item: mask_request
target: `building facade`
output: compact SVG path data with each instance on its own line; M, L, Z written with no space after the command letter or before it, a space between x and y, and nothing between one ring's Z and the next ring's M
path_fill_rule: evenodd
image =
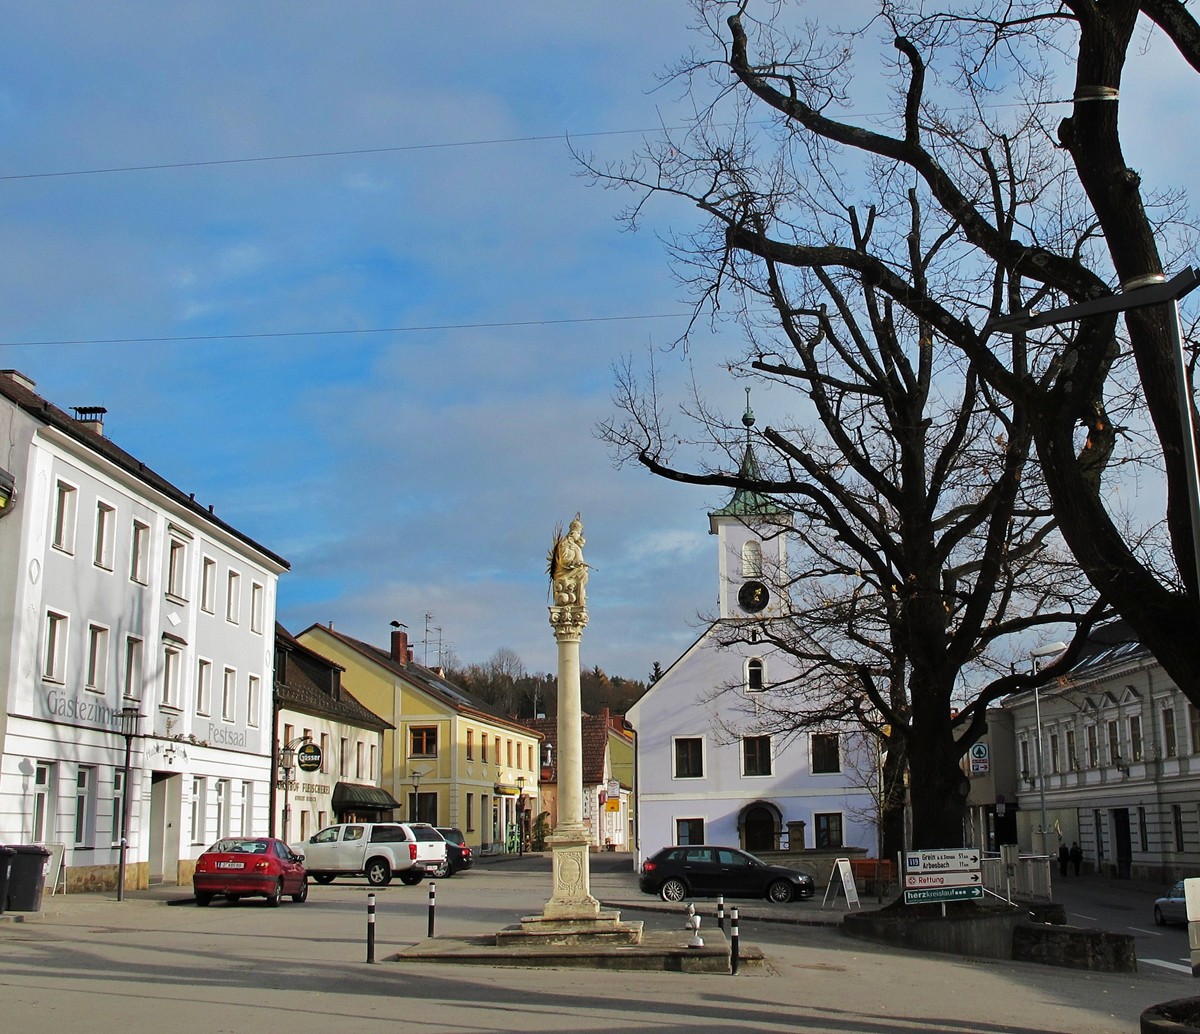
M272 770L272 663L277 582L288 563L238 531L104 437L98 408L73 417L39 396L32 382L13 371L0 372L0 464L16 485L16 499L0 520L0 685L6 705L0 719L0 842L61 845L68 884L84 889L116 886L123 821L127 821L127 887L188 881L194 860L209 842L226 833L262 833L268 828ZM122 733L121 709L137 717L128 741Z
M791 698L801 674L792 659L755 630L770 621L787 620L788 600L777 588L787 563L786 515L763 498L739 489L727 506L710 514L710 532L718 537L718 618L678 660L674 661L626 716L636 732L637 847L642 858L669 844L730 844L752 851L857 848L872 852L876 844L877 819L872 785L877 766L866 740L846 726L779 735L767 732L758 717L768 715L785 703L772 687L788 685ZM742 470L750 478L757 472L752 449L748 441Z
M1011 716L1018 800L1017 836L1023 850L1054 855L1061 844L1080 843L1086 869L1120 877L1170 882L1200 869L1200 712L1184 696L1123 621L1114 621L1095 630L1079 662L1057 684L1007 698L1002 707Z
M384 650L318 623L298 635L301 643L340 665L360 701L395 727L384 732L381 784L402 806L399 818L461 828L470 847L481 852L516 849L521 811L537 815L540 736L444 678L439 672L416 663L406 633L398 627L392 631L389 648Z
M379 783L382 766L384 732L395 727L362 705L343 682L344 668L314 652L277 625L275 665L275 752L277 776L274 786L271 833L289 842L302 841L328 824L353 821L370 822L391 820L401 806ZM304 743L311 746L303 753L299 749Z

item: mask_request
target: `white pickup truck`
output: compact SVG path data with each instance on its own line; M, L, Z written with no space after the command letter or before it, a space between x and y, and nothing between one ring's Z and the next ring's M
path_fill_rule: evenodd
M324 828L305 841L289 845L294 852L303 855L308 874L318 883L327 884L339 876L365 876L372 886L386 886L395 874L405 885L414 885L446 863L446 841L432 825L421 823L343 823Z

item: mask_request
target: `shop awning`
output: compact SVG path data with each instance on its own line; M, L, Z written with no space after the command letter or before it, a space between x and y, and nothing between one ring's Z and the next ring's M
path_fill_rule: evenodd
M402 806L387 791L373 785L344 782L337 782L334 787L331 802L334 811L355 807L385 810L397 809Z

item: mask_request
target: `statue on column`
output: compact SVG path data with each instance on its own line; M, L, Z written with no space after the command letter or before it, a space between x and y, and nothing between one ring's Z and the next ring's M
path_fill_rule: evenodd
M586 604L586 586L589 570L583 556L583 547L586 541L583 537L581 515L577 512L565 534L558 527L548 558L548 568L555 605L583 608Z

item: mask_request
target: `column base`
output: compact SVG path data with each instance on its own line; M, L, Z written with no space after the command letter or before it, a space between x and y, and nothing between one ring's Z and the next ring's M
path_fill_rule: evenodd
M590 840L585 830L561 829L556 831L547 839L552 852L553 893L543 910L543 918L550 920L596 919L600 914L600 902L590 894Z

